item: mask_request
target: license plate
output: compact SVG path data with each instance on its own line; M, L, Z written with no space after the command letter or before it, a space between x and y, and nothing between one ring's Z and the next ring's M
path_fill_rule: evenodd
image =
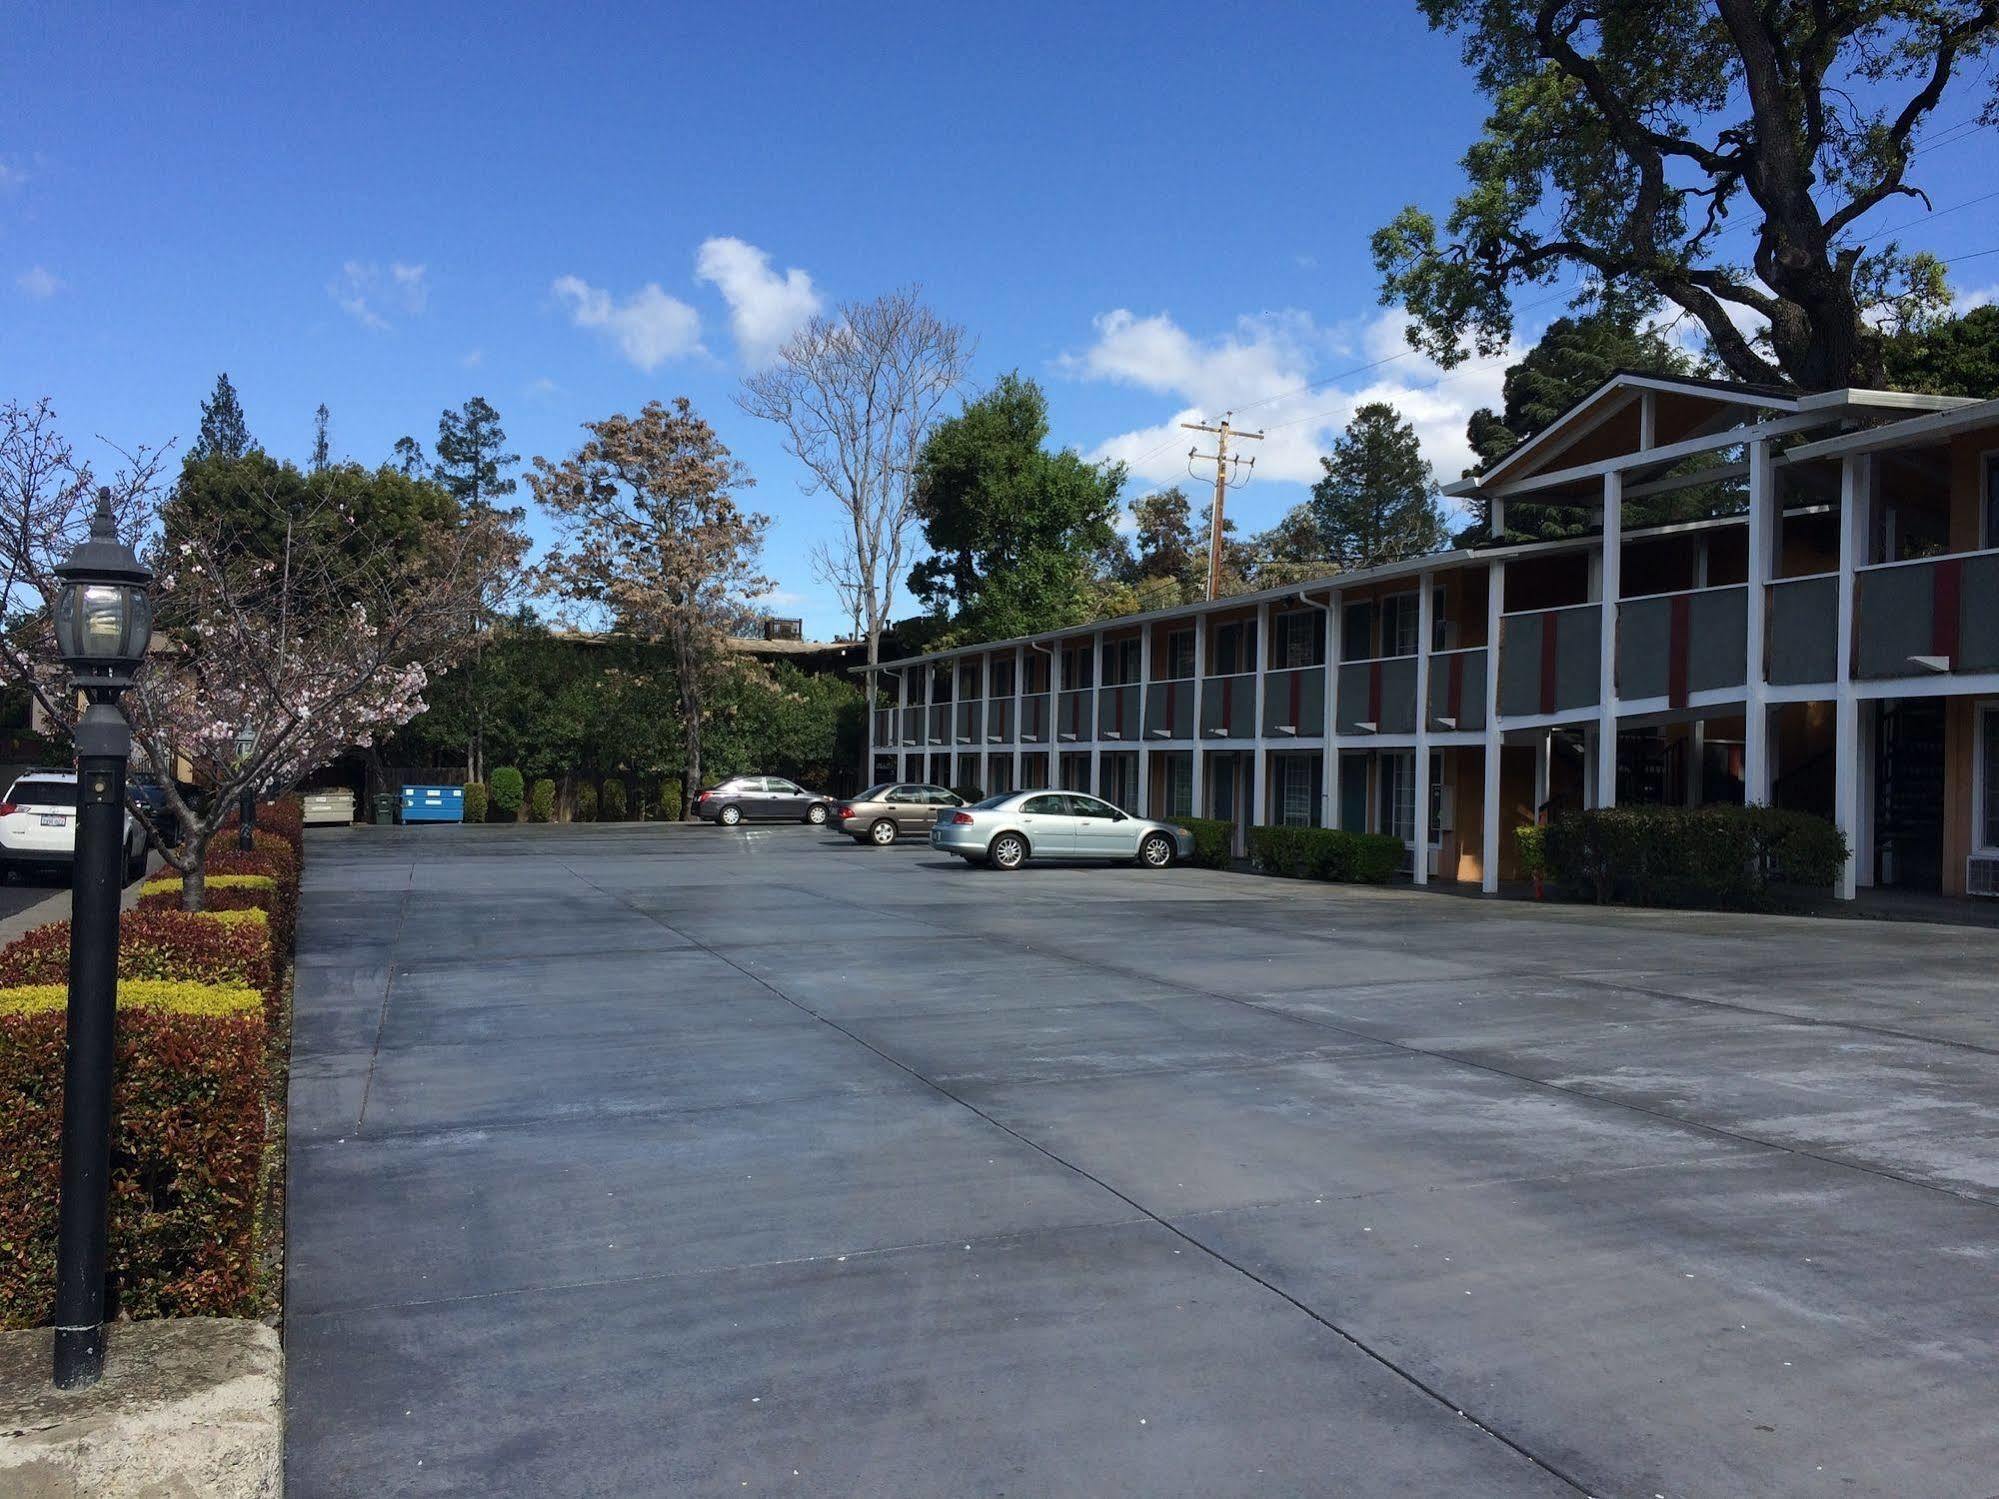
M61 814L40 814L38 818L39 824L43 826L58 827L66 825L67 818Z

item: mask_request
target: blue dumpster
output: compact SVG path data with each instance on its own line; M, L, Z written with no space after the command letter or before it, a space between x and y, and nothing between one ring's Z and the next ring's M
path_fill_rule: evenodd
M403 823L430 822L458 823L463 821L463 788L458 786L432 786L406 785L402 791L401 811Z

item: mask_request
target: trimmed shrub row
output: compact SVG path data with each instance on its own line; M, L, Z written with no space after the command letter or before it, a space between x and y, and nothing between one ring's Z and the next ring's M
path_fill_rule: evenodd
M189 913L174 909L141 909L124 912L120 922L119 980L124 981L185 981L256 990L263 996L266 1019L274 1022L281 994L280 966L274 961L266 912L259 910ZM67 986L70 924L64 920L33 929L0 951L0 988L43 985Z
M1185 828L1192 834L1194 848L1191 862L1200 868L1227 869L1232 865L1234 824L1226 820L1186 817L1170 819L1177 825Z
M258 1289L257 1210L265 1137L266 997L255 988L162 980L129 980L120 983L107 1267L107 1314L124 1317L254 1314ZM27 1326L47 1323L54 1299L67 984L45 983L0 989L0 1325Z
M1761 909L1786 903L1786 895L1830 889L1849 854L1845 838L1833 823L1813 815L1758 806L1713 806L1694 809L1645 806L1559 812L1546 827L1544 838L1546 872L1570 895L1588 895L1600 904L1618 900L1640 905Z
M1407 855L1402 841L1390 835L1362 833L1313 827L1257 826L1249 829L1248 840L1252 859L1261 869L1284 877L1381 884L1397 873Z

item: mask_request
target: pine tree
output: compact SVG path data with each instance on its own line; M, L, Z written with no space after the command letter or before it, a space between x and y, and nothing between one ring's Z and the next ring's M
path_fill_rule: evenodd
M320 472L326 469L330 462L330 444L329 431L330 415L328 407L322 401L315 411L315 433L312 453L311 466L312 472Z
M1309 503L1325 553L1342 571L1364 569L1438 551L1447 542L1447 532L1431 466L1423 459L1413 427L1389 404L1376 402L1359 406L1331 456L1320 459L1325 475L1314 485Z
M217 457L233 460L243 457L254 446L235 390L225 372L218 375L211 397L202 403L202 416L198 436L188 453L189 459L198 460Z
M421 478L426 476L429 465L421 446L412 436L404 435L394 443L392 462L405 477Z
M503 452L506 439L498 413L483 397L474 396L458 411L446 410L440 415L433 478L464 505L487 506L517 490L517 480L502 474L519 463L519 455ZM405 458L399 442L398 455Z

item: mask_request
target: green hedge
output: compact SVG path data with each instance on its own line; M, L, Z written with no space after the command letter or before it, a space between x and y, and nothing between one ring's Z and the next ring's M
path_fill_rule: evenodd
M525 783L521 772L513 767L504 766L495 769L489 778L490 806L505 818L512 819L517 816L525 798Z
M628 803L626 786L622 779L612 776L603 783L600 803L602 819L606 821L620 821L626 818Z
M573 817L576 822L595 822L598 817L598 790L588 782L583 782L576 787Z
M1360 833L1312 827L1258 826L1249 829L1248 841L1252 860L1265 871L1287 877L1370 883L1384 883L1399 870L1407 854L1401 840L1389 835Z
M529 821L547 823L553 820L555 808L557 787L552 778L539 778L533 783L529 796Z
M1232 866L1234 824L1228 820L1182 817L1172 819L1175 825L1186 828L1193 836L1193 853L1191 862L1201 868L1226 869Z
M1753 910L1783 904L1786 893L1828 890L1838 878L1848 853L1845 837L1831 822L1813 815L1758 806L1715 806L1693 809L1647 806L1559 812L1545 829L1547 872L1568 894L1649 906L1698 906Z
M466 823L479 824L486 820L489 798L487 787L481 782L468 782L464 788L463 818Z

